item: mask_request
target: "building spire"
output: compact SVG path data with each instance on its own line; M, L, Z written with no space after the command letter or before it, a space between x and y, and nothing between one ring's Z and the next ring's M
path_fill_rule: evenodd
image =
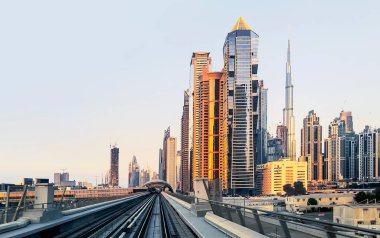
M250 27L242 17L239 17L237 21L233 27L231 31L232 32L238 30L251 30L251 28Z
M288 39L288 43L287 56L287 61L290 65L290 39Z
M287 138L287 147L285 151L287 152L287 157L288 157L292 160L296 160L296 150L295 145L296 147L295 136L295 126L293 108L293 87L291 74L290 51L290 39L288 39L287 57L286 68L286 74L285 97L285 105L283 118L284 122L284 124L287 128L288 133Z

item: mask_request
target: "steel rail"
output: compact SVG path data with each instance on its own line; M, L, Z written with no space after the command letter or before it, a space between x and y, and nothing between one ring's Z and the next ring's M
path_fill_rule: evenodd
M108 237L113 238L120 237L124 237L126 234L125 230L127 230L131 228L135 223L138 218L151 202L154 201L154 196L152 196L137 210L130 216L125 219L124 220Z
M138 201L140 200L136 198L129 201L131 202L124 205L121 209L119 208L116 212L115 209L111 209L103 214L99 217L96 219L98 220L93 223L89 222L87 222L80 226L76 226L75 228L59 234L55 237L59 238L62 237L89 237L96 232L101 229L107 224L111 222L127 212L136 205L146 200L148 198L146 198L141 201Z

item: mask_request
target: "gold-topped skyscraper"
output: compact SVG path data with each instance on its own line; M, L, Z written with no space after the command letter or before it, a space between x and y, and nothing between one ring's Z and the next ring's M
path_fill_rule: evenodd
M227 83L228 125L228 165L229 169L228 174L228 185L231 193L246 195L254 193L255 185L255 166L259 161L259 146L265 144L259 142L260 138L259 134L262 124L258 118L262 118L260 114L261 110L261 105L266 105L261 100L259 89L259 82L257 74L258 68L258 47L259 37L240 16L232 29L228 34L225 41L223 49L224 61L224 75L226 78Z

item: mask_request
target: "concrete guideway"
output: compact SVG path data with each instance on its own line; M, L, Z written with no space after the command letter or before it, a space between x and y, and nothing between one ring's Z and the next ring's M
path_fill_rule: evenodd
M48 221L43 223L31 224L32 219L26 218L21 218L14 222L7 223L0 226L0 237L4 236L11 237L21 237L32 234L39 231L48 229L52 227L79 219L83 217L88 216L92 214L123 203L130 200L143 196L149 193L141 193L143 194L138 194L124 198L114 200L88 206L80 208L69 210L62 212L63 217L55 220ZM6 234L2 234L6 232Z
M0 237L101 237L113 237L111 238L130 237L198 237L188 225L181 218L173 207L164 196L158 193L143 193L130 197L72 210L65 213L63 217L43 223L33 224L17 230L9 231L11 229L15 229L21 226L27 225L30 221L26 219L10 224L3 228L4 233L0 234Z

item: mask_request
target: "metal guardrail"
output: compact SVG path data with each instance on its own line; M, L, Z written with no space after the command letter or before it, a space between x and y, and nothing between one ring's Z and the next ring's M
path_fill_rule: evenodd
M188 196L180 194L171 194L184 201L188 201L197 202L201 201L209 203L212 209L214 214L222 217L228 220L239 224L243 226L256 231L264 235L269 232L264 229L263 222L267 224L269 219L277 220L282 229L282 233L285 237L289 238L293 237L289 227L299 226L311 231L312 229L317 230L321 233L330 238L341 237L375 237L380 236L380 231L364 228L330 222L317 220L310 218L300 216L265 210L265 209L254 208L204 199L193 196ZM314 236L311 232L310 236Z

